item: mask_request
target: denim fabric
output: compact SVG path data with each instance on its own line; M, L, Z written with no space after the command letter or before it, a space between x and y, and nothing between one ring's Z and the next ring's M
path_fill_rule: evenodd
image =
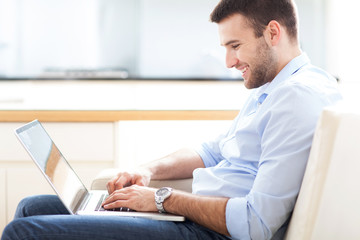
M68 239L73 240L77 239L96 240L107 240L124 239L128 240L151 239L161 240L170 239L174 240L179 239L230 239L226 237L190 221L178 223L174 222L152 220L148 219L128 217L110 216L88 216L70 215L57 196L47 195L29 197L21 201L17 209L15 218L4 230L1 240L19 240L42 239L61 240Z

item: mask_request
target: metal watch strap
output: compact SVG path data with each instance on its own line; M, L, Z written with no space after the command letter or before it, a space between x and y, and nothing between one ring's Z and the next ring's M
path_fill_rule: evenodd
M166 187L162 187L164 188L160 188L155 194L155 203L157 208L160 213L166 213L166 212L163 206L163 202L170 196L172 192L172 188ZM162 191L167 191L165 195L162 195L158 194Z

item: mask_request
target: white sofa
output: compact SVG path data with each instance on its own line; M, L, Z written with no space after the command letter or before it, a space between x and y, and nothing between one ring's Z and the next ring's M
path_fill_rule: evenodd
M318 122L307 167L297 202L288 229L285 239L290 240L317 240L360 239L360 130L360 111L348 110L347 104L342 104L335 107L325 109L322 114ZM151 187L169 186L191 192L191 179L181 179L183 180L151 181ZM117 169L107 169L100 173L94 180L92 184L92 189L105 189L106 182L116 174Z
M343 103L335 107L329 108L324 110L319 120L313 141L312 147L302 185L291 220L287 233L286 239L295 240L335 240L344 239L349 240L360 239L360 146L360 110L358 106L351 107L351 104Z

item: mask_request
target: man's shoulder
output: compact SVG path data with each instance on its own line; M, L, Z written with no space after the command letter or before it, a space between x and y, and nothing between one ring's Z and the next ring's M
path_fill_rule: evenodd
M279 108L284 110L288 109L292 110L297 109L298 112L305 111L305 112L312 108L315 109L322 109L324 106L331 105L342 99L336 79L322 69L310 65L301 69L279 84L270 92L268 98L269 102L268 111Z
M315 94L320 94L318 93L327 94L329 89L331 93L338 92L338 85L336 79L331 75L322 69L315 66L309 64L309 65L304 67L292 75L285 81L280 84L277 89L279 91L288 91L292 92L301 91L306 91L311 92Z

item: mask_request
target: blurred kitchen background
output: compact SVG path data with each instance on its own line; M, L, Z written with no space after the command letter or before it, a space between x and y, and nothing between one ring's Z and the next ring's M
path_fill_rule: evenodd
M5 79L97 78L104 79L200 79L230 80L242 78L238 72L226 69L224 62L224 50L219 44L216 24L209 23L209 15L218 0L56 0L0 0L0 78ZM359 32L355 29L359 21L357 17L360 1L354 0L296 0L301 21L300 26L301 45L311 58L313 63L327 70L332 74L344 81L360 80L356 71L356 56L360 53L358 44Z

